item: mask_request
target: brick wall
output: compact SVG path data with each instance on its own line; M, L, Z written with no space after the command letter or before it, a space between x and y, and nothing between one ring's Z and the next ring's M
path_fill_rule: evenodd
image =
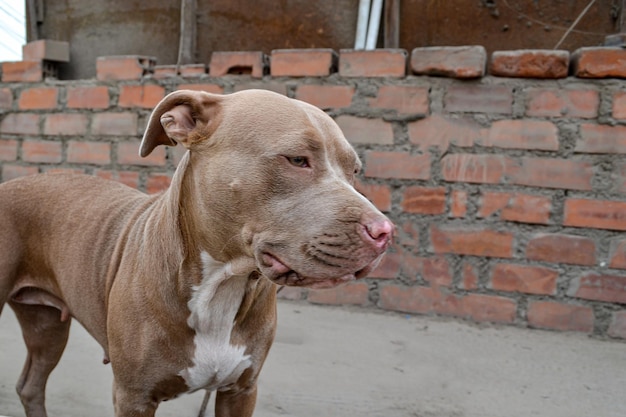
M82 172L117 180L150 193L166 188L183 149L161 147L144 160L137 156L138 143L152 108L168 92L186 87L227 94L245 88L265 88L315 104L333 116L365 162L358 188L398 225L397 238L383 264L370 278L328 291L285 289L280 296L324 304L349 304L409 313L445 315L474 320L626 338L626 146L626 66L626 49L585 48L571 55L563 51L496 51L489 59L481 47L452 48L417 48L409 54L402 50L353 51L309 50L275 50L269 58L258 52L215 52L209 65L158 66L148 57L135 56L99 58L96 80L59 81L45 78L45 62L4 63L0 88L0 171L2 181L39 172Z

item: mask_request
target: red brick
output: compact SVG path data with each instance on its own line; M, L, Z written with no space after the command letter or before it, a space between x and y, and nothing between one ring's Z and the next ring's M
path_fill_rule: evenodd
M107 165L111 163L111 144L106 142L78 141L69 141L67 151L67 162L72 163L81 163L103 165Z
M485 75L485 69L487 60L487 56L485 48L481 46L472 46L442 47L435 46L416 48L412 50L410 64L413 73L419 75L426 75L445 76L462 79L475 78L481 77Z
M146 183L146 192L150 194L158 193L163 191L167 189L170 185L171 181L171 175L159 173L152 173L148 175Z
M23 110L53 109L57 107L58 95L58 89L53 87L39 87L35 88L31 88L23 90L20 95L18 101L18 107Z
M186 78L201 77L207 74L207 68L206 64L201 63L197 64L191 64L181 65L179 68L180 76Z
M445 293L433 288L423 287L404 287L392 285L385 285L380 290L379 307L386 309L415 313L435 313L466 318L478 321L510 323L514 321L517 307L515 301L504 297L478 294L473 294L463 297Z
M335 120L350 143L355 144L372 144L389 145L393 144L394 139L392 125L380 119L371 119L363 118L347 115L340 115Z
M121 107L135 107L151 109L155 107L163 98L165 95L165 90L163 87L156 85L122 85L120 88L120 94L118 104Z
M2 181L6 182L7 181L20 177L37 174L39 171L38 167L34 166L24 166L9 164L2 164Z
M582 265L587 265L591 266L596 264L596 245L593 240L585 237L579 236L560 234L545 234L541 233L532 237L528 243L526 249L526 258L533 260L555 263L560 263Z
M592 190L593 167L592 163L584 161L560 159L554 158L538 158L528 157L526 158L521 158L520 163L511 166L507 173L511 184L531 186L546 188L581 190Z
M425 280L435 279L435 281L440 280L445 280L448 276L450 282L452 278L449 271L449 265L446 263L446 267L448 268L447 277L435 276L434 278L432 275L424 276L424 262L426 258L415 255L412 251L407 248L402 247L399 243L394 242L392 246L392 258L389 264L390 268L385 268L389 271L395 274L378 274L370 276L372 278L401 278L402 282L416 282L421 275ZM431 270L426 273L431 273ZM447 262L444 258L444 262Z
M612 114L615 119L626 119L626 92L620 91L621 92L616 92L613 96L612 110Z
M384 212L391 210L391 190L389 185L383 184L367 184L360 182L358 182L355 187L362 194L369 200L380 210Z
M87 133L88 125L88 116L84 114L68 113L56 113L52 114L44 115L43 134L46 135L57 135L61 136L72 135L84 135Z
M219 77L231 74L235 75L248 74L254 78L262 78L265 72L267 65L267 57L260 51L214 51L211 56L211 60L209 66L209 73L211 77Z
M563 224L566 226L615 230L626 230L626 202L570 198L565 201L564 212L564 219Z
M139 185L139 172L133 171L118 171L102 170L98 169L93 173L98 177L119 182L124 184L130 187L137 189Z
M42 39L40 40L32 41L22 46L22 56L25 61L42 61L42 60L58 62L70 62L70 47L68 42L51 40L49 39Z
M323 109L350 107L355 91L355 86L321 85L309 85L301 85L297 88L295 98L309 103Z
M394 245L393 248L394 252L388 252L383 259L381 263L369 276L369 278L388 279L394 279L403 274L405 280L415 282L419 277L435 286L451 286L453 278L449 262L442 256L435 256L427 257L417 256L407 249ZM416 241L410 245L417 249L418 242ZM403 242L407 242L404 235ZM415 235L415 239L419 238Z
M117 156L117 160L118 164L128 165L151 166L164 166L166 162L166 154L165 147L161 146L154 149L151 154L144 158L140 157L138 152L139 146L139 142L133 141L126 141L118 143Z
M11 109L13 104L13 94L11 89L9 88L0 88L0 109Z
M407 52L402 49L391 49L359 50L341 49L339 59L339 75L343 77L403 77L406 75L407 59Z
M412 144L417 145L421 150L426 150L432 147L437 148L442 152L445 152L451 144L460 147L472 147L476 141L486 134L486 129L484 129L474 121L465 119L455 118L435 114L418 121L409 123L408 126L409 139Z
M497 214L502 220L526 223L543 224L548 224L551 211L551 199L548 197L517 193L492 192L486 191L482 193L479 203L480 207L477 213L477 217L484 218Z
M450 212L449 216L456 218L462 218L466 217L467 213L468 195L467 191L457 190L453 190L450 195Z
M359 305L364 306L369 304L368 297L368 293L369 291L367 283L361 282L351 282L351 283L330 289L318 290L310 290L308 294L307 299L309 302L319 304L342 305Z
M427 187L412 186L405 189L401 205L403 211L408 213L421 214L431 214L429 215L443 214L446 209L446 189L443 187L435 187L437 188Z
M514 238L512 233L498 231L487 229L452 227L441 227L433 225L430 228L431 245L435 253L450 253L462 255L469 255L487 257L512 258L513 254L513 250Z
M626 302L626 276L602 274L591 272L580 277L577 288L575 284L570 291L569 296L573 291L573 296L584 299L625 304Z
M137 135L138 123L138 117L137 113L110 113L97 113L92 116L92 134L96 135L113 136Z
M439 288L423 287L408 287L392 285L381 286L380 292L379 307L385 309L413 313L433 313L463 317L465 314L463 307L461 298L447 292L442 292Z
M510 292L518 292L531 294L552 295L556 293L556 284L558 276L558 271L548 268L536 266L508 264L497 264L492 268L491 275L491 289Z
M4 62L0 63L2 67L2 82L38 82L43 81L44 76L43 63L42 61L20 61L16 62Z
M43 172L50 174L85 174L85 169L75 168L66 168L55 166L45 166L43 167L42 168Z
M620 310L622 311L617 311L613 313L611 322L609 326L607 334L612 337L626 339L626 310Z
M567 77L569 65L569 52L562 50L518 50L514 51L493 51L490 66L490 73L495 76L510 77L551 79Z
M573 331L592 332L594 317L591 307L564 304L550 301L533 301L529 303L527 315L529 326L538 328L559 330L566 331Z
M450 265L447 259L442 256L431 256L424 258L420 258L420 267L418 272L424 280L435 286L452 286L453 278Z
M497 192L483 191L479 201L479 208L477 212L477 218L486 218L498 213L505 207L510 204L512 198L514 194L513 193Z
M451 112L485 113L508 114L512 114L513 94L513 88L508 86L498 85L451 85L448 89L444 99L444 104L446 111Z
M96 61L96 76L97 80L102 81L129 80L139 80L145 75L153 72L156 62L155 58L146 56L130 55L125 56L112 56L98 57Z
M626 239L621 239L619 240L615 240L611 243L610 254L610 258L609 267L612 268L626 269Z
M516 305L515 301L503 297L486 295L472 294L465 296L457 296L443 292L438 292L436 288L431 294L427 294L433 301L433 305L437 313L445 315L450 315L481 322L511 322L515 319L516 311Z
M388 268L394 272L394 277L390 274L385 277L389 278L396 278L403 276L411 282L415 282L419 274L421 274L423 258L415 255L410 251L402 247L397 243L393 243L393 248L394 252L392 254L394 262L389 265L395 268Z
M280 49L271 51L270 73L274 77L286 76L293 77L325 77L336 71L337 61L337 53L331 49Z
M403 223L403 224L396 228L396 233L394 237L394 241L399 245L407 247L419 248L419 225L415 222L411 221L407 221Z
M547 117L567 117L590 118L597 118L600 101L599 92L595 90L552 89L532 88L527 91L527 98L526 113L528 116Z
M38 114L20 113L8 113L0 120L0 131L4 134L33 135L39 134L39 125L40 117Z
M11 139L6 139L0 138L0 161L13 161L17 160L18 148L18 141Z
M487 300L479 300L485 302L481 305L477 305L478 300L474 298L467 299L467 297L456 296L446 292L441 294L438 301L434 303L435 313L442 314L448 316L452 316L481 321L480 318L486 316L485 311L490 311L494 309L488 305L489 301ZM481 320L485 322L490 320ZM483 313L479 314L482 309ZM435 289L436 292L439 289Z
M62 146L61 142L54 141L34 140L25 140L22 144L22 159L27 162L48 163L58 163L62 161Z
M512 323L515 319L516 315L517 305L515 301L508 298L497 296L478 294L470 294L462 299L462 303L463 317L471 319L480 322Z
M445 181L457 182L480 183L497 184L503 182L505 176L511 168L513 161L508 157L500 155L459 154L458 154L448 154L441 161L442 176Z
M419 313L423 314L437 311L436 304L442 304L442 296L437 292L431 288L425 287L406 287L394 285L385 285L380 288L380 298L378 304L382 309L414 313Z
M110 98L108 88L103 86L96 86L94 87L86 86L84 87L68 87L67 92L67 108L76 109L105 109L109 107L109 102Z
M154 70L153 78L157 80L165 79L175 77L179 75L179 65L155 65Z
M478 144L487 147L496 147L510 149L519 149L538 150L555 151L559 149L558 130L556 126L552 123L547 121L527 120L500 120L493 123L486 136Z
M426 180L430 178L430 155L426 154L420 155L413 155L402 152L367 151L365 157L365 165L366 167L364 175L367 177L408 179L421 180Z
M580 137L577 141L575 151L583 153L607 153L626 154L626 126L613 126L589 124L584 124L580 126Z
M201 84L179 84L177 89L182 90L204 91L209 93L218 94L223 94L225 88L215 84L211 84L203 83Z
M541 224L548 224L550 221L550 215L552 207L551 199L549 197L515 193L512 197L502 209L500 215L503 220L526 223Z
M400 114L429 114L429 89L425 87L405 86L394 86L384 85L379 87L377 97L368 101L371 108L379 108L396 110Z
M400 273L403 262L403 255L400 253L391 252L387 252L380 263L368 276L369 278L386 279L394 279L398 277Z
M471 263L467 261L462 262L461 277L461 283L460 288L467 290L473 290L478 288L479 280L479 272L476 266Z
M624 63L626 60L626 51L622 48L598 47L583 47L575 51L572 55L574 70L574 75L581 78L626 78L626 67Z

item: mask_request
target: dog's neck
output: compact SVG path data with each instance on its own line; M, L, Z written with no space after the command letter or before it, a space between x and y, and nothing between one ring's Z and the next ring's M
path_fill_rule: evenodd
M168 207L176 207L176 213L172 213L172 221L175 221L186 251L185 256L187 257L204 252L208 253L213 259L224 262L243 256L243 246L240 234L241 226L235 220L239 207L231 207L225 212L219 200L217 192L208 193L207 186L219 187L215 184L206 184L209 179L205 178L204 165L198 161L198 156L193 153L198 151L187 151L181 160L168 190L163 194L163 198L169 200ZM192 199L184 197L191 195L198 196Z

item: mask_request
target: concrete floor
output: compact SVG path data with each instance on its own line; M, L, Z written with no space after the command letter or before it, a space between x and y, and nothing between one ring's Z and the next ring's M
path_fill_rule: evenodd
M569 334L505 327L479 326L447 319L413 317L367 310L320 306L283 301L279 305L279 325L277 338L261 376L256 417L296 416L301 417L335 416L340 417L532 417L626 417L626 342L596 340L580 334ZM50 378L47 397L49 416L112 416L110 367L101 365L101 348L74 322L68 347L61 362ZM24 415L14 388L25 354L18 326L10 308L5 308L0 321L0 414L15 417ZM196 417L202 400L203 391L162 404L156 415L162 417Z

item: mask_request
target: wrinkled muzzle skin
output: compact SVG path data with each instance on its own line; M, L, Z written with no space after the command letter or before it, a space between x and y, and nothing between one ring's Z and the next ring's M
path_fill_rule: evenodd
M365 276L376 267L390 243L394 230L392 223L353 187L355 177L362 167L356 153L332 118L314 106L273 93L256 91L254 100L246 100L245 92L224 96L205 118L219 121L214 129L196 129L198 137L211 136L207 139L191 140L189 164L205 164L200 171L205 177L189 182L203 188L194 193L203 197L197 212L206 216L204 227L220 239L209 239L202 245L213 258L224 262L243 255L254 257L257 267L263 275L278 284L319 288L327 288ZM177 116L175 108L161 117L162 122ZM216 241L223 242L221 247L209 247Z
M346 180L339 178L325 179L312 189L310 194L301 194L287 201L277 199L269 203L267 210L278 216L265 219L265 227L253 233L251 242L255 258L262 273L277 284L322 288L331 287L345 282L364 277L376 267L389 243L392 229L381 214L366 200L358 194ZM383 228L375 238L370 235L372 227ZM335 176L327 171L324 176Z

